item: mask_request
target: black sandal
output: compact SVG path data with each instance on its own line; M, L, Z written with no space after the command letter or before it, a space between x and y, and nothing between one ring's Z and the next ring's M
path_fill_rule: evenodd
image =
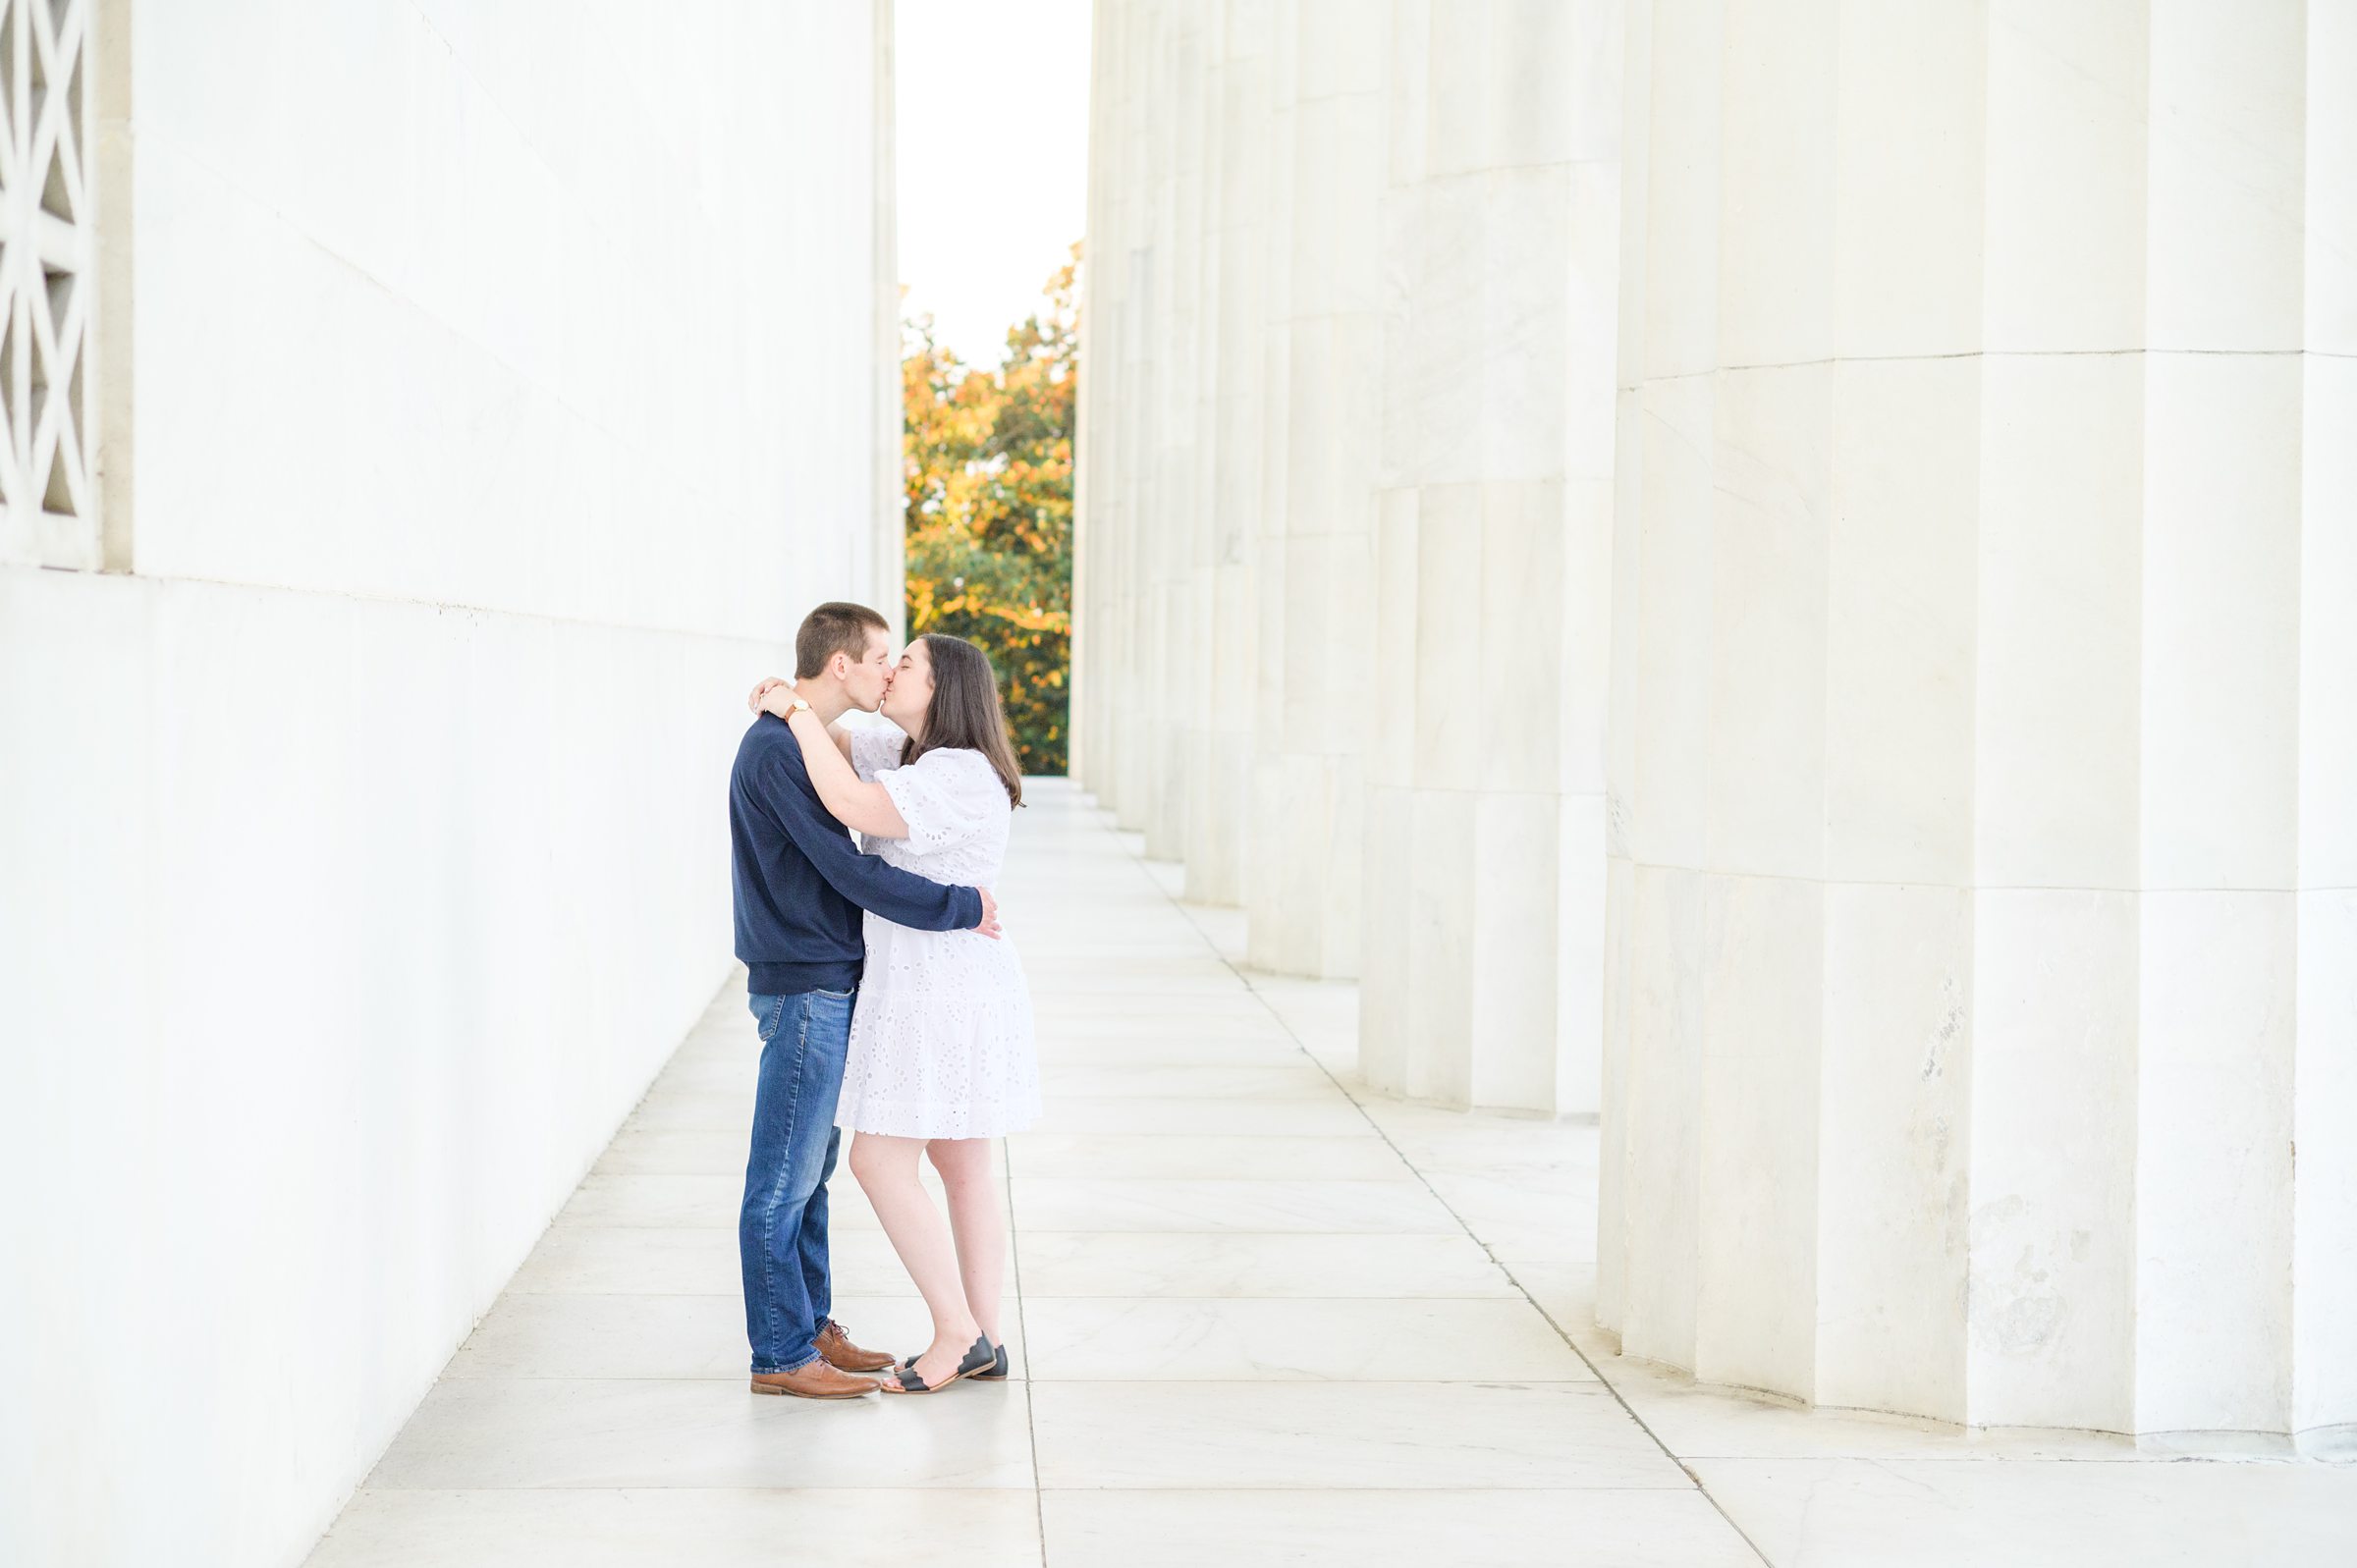
M1006 1345L1002 1342L994 1346L994 1360L988 1369L964 1375L971 1380L1007 1380L1011 1375L1012 1361ZM908 1357L900 1362L900 1368L913 1368L917 1357Z
M929 1385L914 1370L914 1359L893 1370L894 1381L880 1381L878 1385L884 1393L923 1394L938 1391L962 1379L975 1376L995 1366L998 1354L986 1336L979 1336L953 1373L939 1383Z

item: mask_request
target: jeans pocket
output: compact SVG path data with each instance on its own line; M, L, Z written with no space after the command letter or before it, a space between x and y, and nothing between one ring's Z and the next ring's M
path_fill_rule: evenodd
M758 1037L765 1046L774 1037L783 1020L789 998L783 995L771 997L753 995L748 998L748 1005L756 1020Z

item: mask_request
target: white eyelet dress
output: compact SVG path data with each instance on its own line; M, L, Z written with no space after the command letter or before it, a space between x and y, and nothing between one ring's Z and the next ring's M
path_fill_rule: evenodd
M991 1138L1023 1129L1039 1117L1040 1102L1031 1001L1014 943L966 931L931 932L908 929L869 913L863 918L867 959L853 1016L837 1124L856 1131L924 1139ZM992 887L1002 874L1014 811L1002 782L983 754L973 749L935 749L904 768L899 762L904 737L896 730L852 730L852 762L859 778L883 784L910 831L906 839L867 838L865 847L893 864L942 884Z

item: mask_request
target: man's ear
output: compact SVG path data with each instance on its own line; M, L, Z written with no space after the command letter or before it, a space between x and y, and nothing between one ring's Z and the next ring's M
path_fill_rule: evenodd
M850 666L850 662L847 654L839 651L830 656L828 667L828 674L839 682L847 678Z

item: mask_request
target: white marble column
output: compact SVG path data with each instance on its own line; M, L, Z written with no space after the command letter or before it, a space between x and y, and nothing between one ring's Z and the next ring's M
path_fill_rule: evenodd
M1081 293L1082 360L1077 414L1071 772L1093 788L1102 804L1120 813L1124 796L1136 786L1122 763L1134 747L1134 705L1130 698L1131 661L1137 640L1132 479L1137 424L1124 409L1136 374L1142 259L1138 229L1141 199L1141 65L1151 28L1148 0L1098 0L1093 12L1088 209Z
M1216 169L1212 81L1220 50L1220 9L1201 0L1174 0L1163 8L1163 28L1150 69L1160 78L1147 108L1156 161L1149 265L1155 281L1148 328L1153 344L1142 410L1148 426L1138 437L1149 454L1137 539L1152 561L1145 614L1144 754L1150 761L1140 813L1149 854L1165 859L1183 859L1194 785L1189 730L1201 676L1197 571L1206 322L1211 315L1205 210L1207 188Z
M1095 381L1084 378L1075 391L1074 427L1072 607L1067 740L1069 773L1074 779L1090 778L1105 738L1099 703L1107 684L1099 660L1108 636L1102 625L1109 528L1101 521L1114 418L1109 405L1094 397ZM1113 209L1119 189L1115 160L1108 155L1120 122L1117 62L1124 12L1119 3L1099 3L1092 8L1087 171L1083 244L1076 286L1080 306L1076 324L1080 364L1094 376L1113 363L1114 333L1108 319L1117 310L1111 269L1103 263L1112 246Z
M1604 860L1602 749L1609 603L1614 284L1617 266L1620 15L1617 4L1514 5L1481 0L1402 0L1392 8L1382 257L1390 294L1382 353L1382 410L1364 877L1361 1066L1370 1084L1415 1098L1554 1111L1593 1109L1597 1103Z
M1774 8L1639 1L1632 11L1613 728L1606 1139L1598 1311L1629 1352L1808 1400L1991 1424L2278 1433L2357 1420L2357 1342L2320 1325L2350 1321L2357 1013L2354 640L2318 603L2350 592L2357 484L2315 431L2349 428L2351 116L2312 88L2351 65L2350 27L2297 5L2045 7L2015 0L1925 11L1836 0Z
M1338 0L1288 0L1281 13L1280 195L1271 209L1264 377L1270 430L1258 562L1262 696L1257 716L1247 893L1249 960L1260 969L1343 979L1358 972L1364 750L1374 699L1373 519L1381 410L1380 208L1385 177L1384 83L1387 11Z
M1271 142L1270 78L1276 0L1219 0L1220 57L1206 91L1217 149L1207 172L1203 355L1198 430L1194 628L1188 646L1176 651L1189 676L1190 747L1184 862L1188 899L1227 905L1242 903L1250 822L1254 714L1259 691L1256 586L1263 439L1270 417L1263 404L1266 260Z

